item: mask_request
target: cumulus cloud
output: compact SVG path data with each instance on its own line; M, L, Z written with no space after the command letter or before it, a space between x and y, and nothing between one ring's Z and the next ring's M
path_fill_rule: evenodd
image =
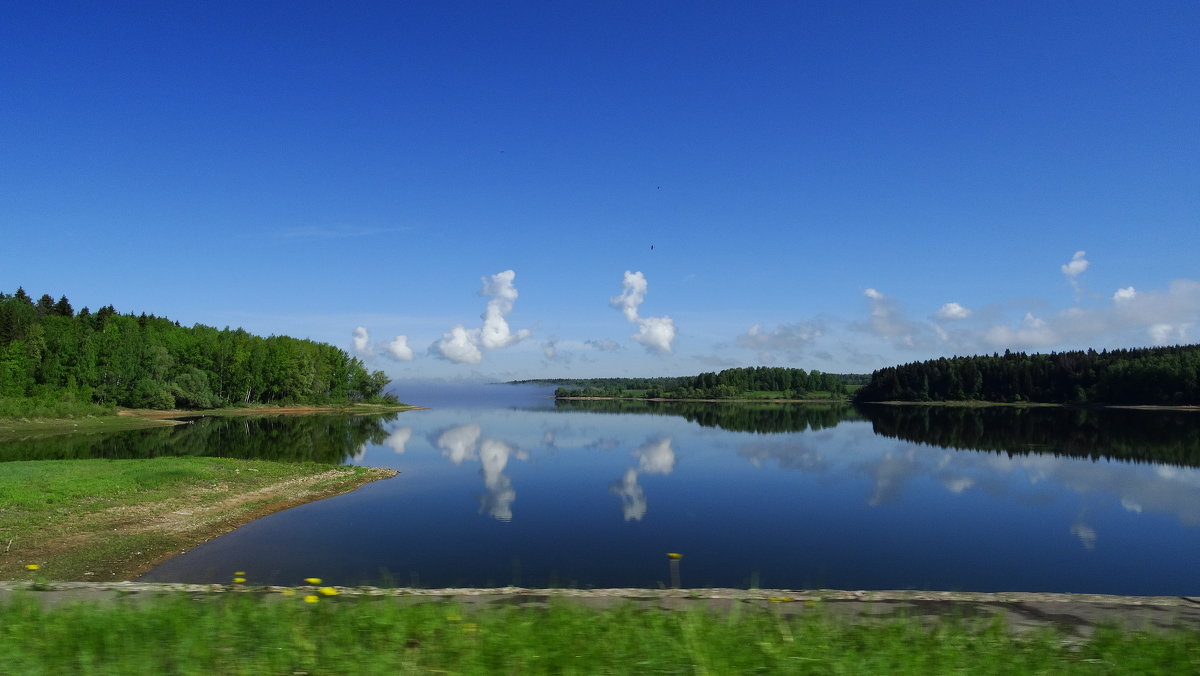
M368 330L362 326L357 326L353 332L353 338L354 350L361 355L365 355L369 354L369 337Z
M483 325L478 329L468 329L462 324L455 326L429 348L430 353L451 362L477 364L482 361L482 349L497 349L513 345L530 336L532 332L526 328L513 332L504 318L511 313L518 294L513 282L515 275L514 270L507 270L482 279L483 287L479 294L490 298L482 315Z
M482 353L479 348L479 329L469 330L460 324L443 334L441 338L430 347L431 354L455 363L462 363L479 364L482 359Z
M646 347L648 352L671 353L676 331L673 321L669 316L657 317L640 317L638 310L646 295L648 284L642 272L632 272L627 270L624 274L622 293L610 299L610 306L621 311L628 321L638 325L638 332L630 336L633 340Z
M1085 258L1086 252L1080 249L1074 253L1071 260L1067 263L1061 266L1062 273L1069 278L1075 278L1089 267L1089 261Z
M648 283L641 271L634 273L628 270L624 272L623 289L621 294L610 299L610 304L613 308L621 310L629 322L634 322L638 320L638 309L644 300L648 287Z
M672 344L675 338L676 330L671 317L664 316L662 317L646 317L638 320L638 332L630 337L636 342L646 347L649 351L669 354L672 350Z
M484 320L480 336L480 341L483 347L489 349L497 349L514 344L530 336L531 332L526 328L513 333L504 317L511 313L518 294L513 282L515 275L514 270L506 270L492 276L490 280L483 278L483 288L479 295L491 297L481 318Z
M1081 249L1074 254L1069 262L1061 266L1062 273L1066 276L1069 282L1075 290L1077 300L1082 292L1077 277L1087 269L1089 265L1089 261L1085 258L1086 252Z
M769 331L764 330L761 324L755 324L748 329L746 333L737 337L736 344L741 347L758 351L763 361L772 361L776 351L785 352L790 358L796 359L823 334L823 325L818 322L800 322L792 324L781 324Z
M1113 302L1120 302L1132 300L1137 296L1136 289L1132 286L1119 289L1113 294Z
M407 342L408 339L406 335L399 335L385 345L385 354L396 360L405 361L410 361L414 359L414 354Z
M936 316L941 319L964 319L972 315L972 311L956 302L950 302L945 304L936 312Z

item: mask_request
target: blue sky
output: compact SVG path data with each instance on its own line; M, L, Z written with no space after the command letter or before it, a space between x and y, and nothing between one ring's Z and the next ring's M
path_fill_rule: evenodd
M848 373L942 355L1200 342L1200 6L1194 2L864 3L606 2L404 2L4 3L0 13L0 289L67 295L76 308L114 303L118 310L332 342L397 378L489 379L686 374L761 363Z

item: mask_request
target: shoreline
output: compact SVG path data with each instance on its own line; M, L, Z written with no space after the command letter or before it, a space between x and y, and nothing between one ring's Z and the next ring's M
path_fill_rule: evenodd
M44 575L63 580L98 582L132 579L173 557L260 518L294 507L350 492L370 482L392 478L400 473L391 469L336 465L298 464L216 458L161 458L146 460L105 460L104 471L123 472L116 462L133 468L147 462L166 464L150 471L198 474L196 479L130 500L100 496L57 507L53 512L54 527L36 527L37 520L46 518L46 512L33 511L23 517L16 510L8 522L0 521L6 544L0 551L0 576L22 577L26 564L37 564ZM48 461L17 461L12 467L34 463L93 463L89 460L56 460ZM42 469L25 478L35 480L50 470Z
M1177 411L1200 411L1200 405L1105 404L1072 404L1041 402L998 402L973 400L957 401L936 401L920 402L895 400L883 401L856 402L846 399L686 399L598 396L552 396L553 400L578 401L614 401L683 403L687 402L710 403L727 403L748 404L759 403L877 405L898 406L915 406L965 408L1003 407L1010 408L1066 408Z
M633 397L595 396L553 396L552 399L559 400L590 401L599 401L684 402L719 403L809 403L820 404L843 403L848 404L853 403L848 399L717 399L708 398L698 399L656 398Z
M72 418L0 418L0 441L6 441L70 433L83 433L142 429L187 424L189 418L209 416L245 416L306 415L323 413L373 415L422 409L423 407L405 404L351 404L344 405L310 406L303 405L289 406L277 406L229 407L216 409L118 409L113 415L91 416Z
M358 599L409 605L431 603L451 604L467 611L496 607L544 609L560 602L601 610L630 605L643 611L741 613L750 610L786 617L819 612L852 624L884 622L903 617L931 626L950 618L957 620L1002 621L1011 633L1018 635L1053 629L1078 638L1090 637L1097 627L1115 625L1127 631L1200 631L1200 596L1133 596L1081 593L884 590L683 588L679 589L617 588L584 589L503 587L485 588L394 588L333 586L338 604ZM317 590L312 586L287 587L233 584L48 582L31 592L27 581L0 581L0 604L20 593L49 607L78 602L112 605L132 598L141 601L172 594L184 594L192 598L228 594L257 596L267 602Z

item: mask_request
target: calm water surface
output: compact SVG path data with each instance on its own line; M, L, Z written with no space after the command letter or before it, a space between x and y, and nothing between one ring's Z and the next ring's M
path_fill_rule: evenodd
M670 583L666 552L681 552L683 586L881 589L892 588L1098 592L1128 594L1200 594L1200 469L1200 414L1123 411L893 408L858 412L842 407L692 405L679 407L552 402L541 389L493 386L464 397L431 393L433 408L369 420L273 418L265 429L240 421L237 433L217 424L207 434L212 453L240 454L231 446L272 435L284 446L268 453L395 468L402 474L347 494L265 517L167 562L143 576L150 581L227 582L233 570L247 570L252 583L295 584L312 575L342 585L388 583L423 586L657 586ZM403 393L406 400L425 404L419 393ZM179 448L204 447L194 439Z

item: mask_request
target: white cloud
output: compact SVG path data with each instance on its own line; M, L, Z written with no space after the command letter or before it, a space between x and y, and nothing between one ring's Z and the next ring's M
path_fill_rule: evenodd
M1077 301L1082 293L1077 277L1087 269L1089 265L1089 261L1084 258L1086 252L1082 250L1075 252L1070 262L1061 266L1062 273L1066 276L1075 291Z
M1062 273L1070 278L1076 277L1087 269L1089 265L1089 261L1085 259L1086 251L1080 250L1074 254L1069 262L1061 266Z
M964 319L972 315L972 311L956 302L950 302L943 305L936 313L937 317L944 319Z
M359 326L354 329L353 337L354 351L363 356L369 354L369 335L367 330L364 326Z
M513 282L515 275L514 270L506 270L492 276L490 280L483 278L483 288L479 294L491 297L482 316L484 321L480 336L481 345L487 349L496 349L512 345L530 336L531 332L526 328L513 333L504 317L511 313L518 294Z
M1135 288L1132 286L1119 289L1113 294L1113 302L1120 302L1133 300L1137 295Z
M409 361L413 360L414 356L412 349L406 344L408 339L406 335L398 335L385 346L386 354L397 360L404 361Z
M671 317L663 317L646 317L638 320L638 332L630 337L636 342L645 346L649 350L662 353L671 353L672 345L676 335L676 330Z
M467 330L463 325L458 325L442 335L444 336L430 347L430 352L436 356L457 363L464 363L477 364L481 362L482 354L478 346L479 329Z
M638 309L644 300L649 285L641 271L634 273L627 270L624 274L623 283L623 289L621 294L610 299L610 306L623 312L628 322L636 322L638 318Z
M645 298L648 284L642 272L632 272L627 270L624 274L622 293L610 299L610 306L621 311L629 322L638 324L638 332L630 337L636 342L646 347L649 352L668 353L672 352L672 344L676 336L676 328L670 316L656 317L640 317L638 310Z
M483 287L479 293L490 298L482 316L483 324L481 329L468 329L460 324L446 333L429 348L431 354L456 363L479 364L482 360L482 349L498 349L512 345L530 336L532 331L525 329L513 332L504 318L511 313L518 294L513 282L515 275L514 270L507 270L482 279Z

